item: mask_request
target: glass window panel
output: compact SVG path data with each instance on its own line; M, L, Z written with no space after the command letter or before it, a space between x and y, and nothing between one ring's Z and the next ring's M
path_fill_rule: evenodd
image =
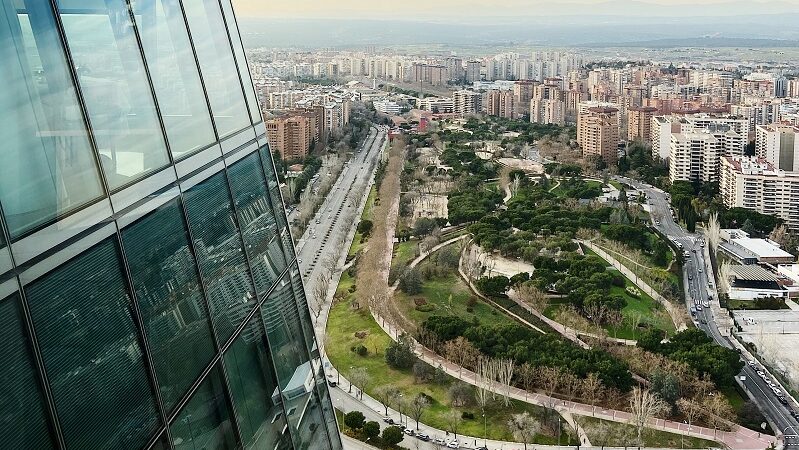
M277 237L277 228L274 215L269 204L267 189L257 151L231 166L229 170L230 181L243 238L246 247L254 277L256 290L260 294L266 292L286 267L286 263L281 244Z
M188 190L183 196L202 278L206 288L206 295L214 324L220 342L226 342L243 319L255 306L255 297L240 235L236 227L234 208L231 204L230 195L225 174L220 172Z
M0 397L0 441L6 449L54 449L49 433L41 389L37 382L38 377L34 370L33 359L28 341L23 330L23 319L18 296L15 295L0 302L0 340L3 344L0 348L0 378L3 384L3 393Z
M288 421L292 429L299 431L301 445L305 448L328 448L323 442L327 441L326 433L315 394L316 381L315 377L318 360L310 360L305 343L289 276L287 273L266 300L261 309L261 314L267 334ZM318 439L319 435L326 436L323 440Z
M215 368L209 374L177 417L170 427L173 443L176 450L203 450L210 449L219 450L234 449L238 448L234 431L231 421L231 413L223 380L219 369Z
M230 33L230 38L233 45L234 53L241 79L244 89L252 123L260 123L262 119L259 104L256 98L254 87L240 36L234 13L231 5L230 0L221 0L222 5L227 26Z
M183 2L190 31L200 65L214 120L220 137L239 131L251 124L236 66L218 0L192 0Z
M293 242L286 219L285 210L280 191L280 187L276 176L271 154L268 146L261 147L259 151L266 178L271 201L274 211L286 255L289 260L295 258Z
M302 325L306 344L311 353L312 357L316 360L319 356L319 350L315 339L315 335L311 319L309 305L300 276L300 271L296 261L295 261L289 273L294 296L296 301L297 307L300 313L299 319ZM314 305L318 304L319 299L314 299Z
M209 111L205 99L200 78L180 5L178 0L153 0L131 2L140 34L145 55L157 97L162 119L165 126L173 158L178 158L213 143L215 139Z
M133 25L125 2L120 0L57 0L58 7L71 54L78 71L79 80L104 171L111 189L116 189L164 166L169 162L162 132L142 61Z
M319 366L317 378L317 392L320 398L320 403L322 406L321 413L327 425L327 431L331 445L335 449L341 449L342 445L337 421L330 392L327 387L327 382L321 367Z
M224 361L238 422L245 448L257 449L292 448L283 412L280 394L278 390L271 358L260 318L256 316L250 322L224 355Z
M142 448L159 424L158 414L146 372L139 336L133 321L130 301L120 265L118 249L110 237L27 287L27 295L31 313L67 446L71 449L101 449Z
M103 191L84 122L50 7L48 2L8 0L0 2L0 59L2 66L0 73L0 109L3 113L3 119L0 123L0 136L3 173L0 177L0 198L11 236L15 237L72 211L102 196Z
M128 261L139 308L145 328L161 394L165 406L169 412L209 363L214 353L214 345L194 258L189 247L189 240L178 201L174 200L122 231L123 244Z
M164 432L157 442L150 447L150 450L170 450L169 440L168 440L166 432Z

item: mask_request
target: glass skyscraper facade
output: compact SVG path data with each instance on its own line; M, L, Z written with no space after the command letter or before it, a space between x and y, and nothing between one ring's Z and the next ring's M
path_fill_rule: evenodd
M230 0L0 0L0 363L0 447L12 449L192 449L341 449L341 443L265 132Z

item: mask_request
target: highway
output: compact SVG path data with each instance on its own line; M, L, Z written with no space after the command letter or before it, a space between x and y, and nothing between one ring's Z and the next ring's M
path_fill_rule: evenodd
M305 232L296 245L299 264L312 307L317 303L319 299L311 298L320 275L331 276L330 266L339 260L342 251L346 252L343 246L348 234L358 221L357 212L359 203L372 186L374 173L380 160L381 151L387 139L387 132L385 128L372 127L369 134L361 146L347 163L314 217L310 222Z
M685 255L683 266L683 274L686 308L696 307L694 299L704 302L708 301L710 308L697 308L696 315L692 317L696 326L705 332L718 344L728 348L734 348L727 333L722 333L720 327L725 328L729 325L718 324L712 311L719 312L718 295L715 277L713 277L711 265L706 257L709 255L703 245L704 239L698 234L690 233L675 222L672 216L668 197L666 193L649 185L623 177L615 177L620 181L646 193L650 208L650 216L654 227L675 243L681 245ZM789 448L799 448L799 438L791 436L796 434L794 430L799 430L799 422L790 415L790 406L783 406L778 400L771 387L757 373L759 365L751 366L747 360L746 365L739 375L744 377L743 385L755 398L765 416L779 428L779 432L785 434L785 445Z

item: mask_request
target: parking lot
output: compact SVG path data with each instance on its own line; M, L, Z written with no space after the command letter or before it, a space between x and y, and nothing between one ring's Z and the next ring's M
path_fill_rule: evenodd
M740 311L734 311L735 322L744 330L739 334L744 341L753 343L757 348L760 355L781 373L790 377L795 387L799 385L799 325L799 312L790 310L766 311Z

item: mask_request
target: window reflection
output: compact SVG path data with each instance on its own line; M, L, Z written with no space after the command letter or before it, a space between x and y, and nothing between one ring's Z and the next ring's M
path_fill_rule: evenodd
M121 0L57 0L58 8L85 102L100 156L101 163L110 187L116 189L160 168L168 163L166 148L152 96L143 66L134 28L131 22L126 3Z
M159 421L150 384L145 371L142 350L134 323L116 246L111 239L107 239L34 283L27 288L27 298L67 447L71 449L100 449L141 448L156 429Z
M281 195L278 181L275 172L272 160L268 145L260 148L259 152L266 177L271 202L273 207L285 253L288 259L295 259L293 241L286 221L285 210Z
M244 318L255 306L255 292L251 282L241 239L235 224L235 213L230 201L230 194L224 173L219 173L188 190L184 195L184 199L201 275L207 290L206 294L218 337L220 342L226 342Z
M286 267L286 263L281 244L277 237L277 225L269 203L264 177L257 152L254 152L229 168L230 181L233 195L236 204L239 223L253 273L256 290L259 294L267 292L273 283Z
M229 31L239 72L244 89L252 123L258 123L262 121L259 104L256 98L253 84L240 37L238 28L231 4L229 0L221 0L226 23Z
M222 450L232 450L238 448L232 423L225 387L219 369L214 368L183 409L170 427L175 450L203 450L207 449Z
M3 171L0 181L0 199L11 236L16 237L78 208L102 196L103 192L82 114L77 99L49 3L35 0L5 0L0 3L0 87L0 111L4 112L0 127L0 136Z
M169 412L210 361L214 352L214 347L194 259L188 246L189 242L183 221L182 213L176 199L122 231L123 242L131 273L137 300L144 324L162 398L166 408Z
M200 78L186 29L181 7L178 0L152 0L131 2L140 34L142 44L158 100L161 116L165 126L172 154L176 159L214 142L215 138L208 108L205 99Z
M282 401L275 377L270 354L260 318L256 316L250 321L242 334L233 344L224 355L224 362L228 375L233 402L237 413L237 420L245 446L245 448L252 449L292 448L287 429L282 407Z
M204 79L214 81L206 83L206 88L218 133L222 137L247 127L250 123L242 89L227 33L219 5L218 0L193 0L182 2L188 21L190 31Z
M4 448L15 449L31 448L44 450L53 448L45 416L42 396L33 367L33 357L23 330L23 320L18 296L0 300L0 340L3 344L0 348L0 378L3 384L3 395L0 395L0 440Z

